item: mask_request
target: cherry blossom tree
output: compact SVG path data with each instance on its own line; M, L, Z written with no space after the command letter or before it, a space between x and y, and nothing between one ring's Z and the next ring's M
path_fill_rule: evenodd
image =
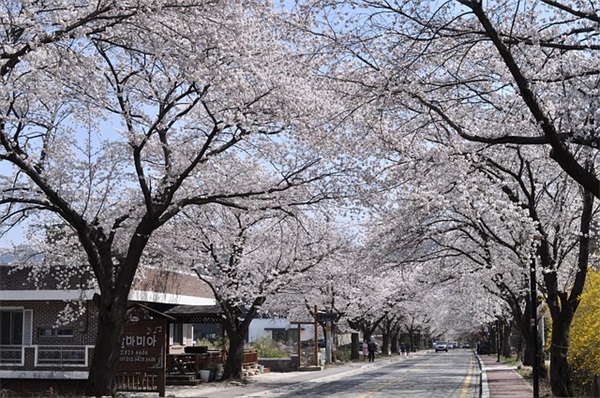
M328 158L340 151L335 144L334 96L312 73L316 59L303 56L269 2L144 1L119 1L73 2L64 0L50 3L32 1L4 2L0 8L3 23L0 74L2 78L0 132L1 227L3 231L34 216L48 225L65 224L76 237L100 291L93 299L98 313L98 333L85 393L91 396L111 395L131 285L152 235L190 206L213 204L234 208L244 207L237 202L252 197L257 208L278 207L285 211L287 204L315 202L332 197L341 162L326 163ZM301 189L298 197L276 202L274 196ZM261 168L271 177L262 180L247 171Z
M598 36L599 11L589 2L570 3L550 0L528 3L518 1L487 3L476 0L452 0L434 4L404 0L382 1L358 1L347 2L308 2L311 6L302 9L319 16L312 28L318 37L329 39L317 45L333 53L335 77L357 83L355 90L368 91L361 103L379 101L381 112L405 108L398 113L411 116L422 125L433 124L439 129L468 140L490 144L542 145L550 148L549 155L565 172L596 197L600 197L600 184L595 169L589 169L585 163L598 150L597 107L599 41ZM581 146L590 150L581 152Z
M341 223L333 223L333 230L338 231L337 238L337 244L340 249L326 259L323 266L312 268L304 273L291 284L283 287L274 300L266 301L263 308L267 313L288 318L293 321L314 319L314 308L320 311L336 314L335 329L353 333L352 358L359 359L358 344L359 337L356 329L351 328L348 324L348 317L354 316L356 302L363 302L369 291L365 276L369 273L369 269L363 269L359 259L361 254L356 245L354 233L347 236L348 228L358 228L358 226ZM335 357L335 346L333 354Z
M289 207L285 210L243 210L211 205L184 210L174 222L157 232L151 245L152 261L171 262L179 267L186 266L195 270L201 280L209 286L223 311L223 323L228 339L228 354L223 377L227 379L241 377L244 344L251 321L262 311L263 305L286 286L293 283L313 267L317 272L339 248L332 230L315 217L319 213L313 211L311 215L304 214L298 207ZM176 247L175 253L164 248Z

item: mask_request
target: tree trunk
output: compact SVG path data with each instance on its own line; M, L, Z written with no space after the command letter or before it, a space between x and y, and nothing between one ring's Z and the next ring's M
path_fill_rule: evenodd
M357 360L361 358L362 352L359 353L359 344L360 336L358 332L351 332L351 347L350 360ZM354 319L349 319L348 324L352 329L357 330L361 330L361 326L359 321Z
M91 361L89 373L85 391L85 396L113 396L116 392L116 386L114 382L117 366L120 356L122 338L127 317L127 298L123 299L115 298L108 303L97 295L94 300L98 308L98 325L97 334L94 351Z
M389 355L390 353L390 340L388 332L384 330L384 332L382 338L382 354L385 355Z
M396 329L392 335L391 338L391 351L393 354L399 352L399 331L396 327Z
M524 366L532 366L532 348L531 341L532 343L530 322L531 320L531 306L529 300L526 305L525 309L523 313L523 317L518 321L518 328L520 332L521 336L522 346L522 361Z
M408 336L410 340L410 347L409 347L406 349L411 351L409 352L415 352L415 329L411 328L409 329L408 330Z
M355 332L351 332L351 354L350 359L352 360L356 360L360 359L361 352L360 354L359 351L359 333ZM365 343L363 340L363 344Z
M577 266L578 270L569 293L560 290L556 272L544 272L544 279L547 290L547 297L546 301L552 318L552 329L550 355L551 362L550 371L550 380L552 395L560 397L572 397L571 372L568 356L570 329L574 315L579 304L579 297L584 287L589 262L590 246L590 235L593 213L594 196L587 190L583 193L584 203L580 224L579 250ZM550 251L547 244L542 243L541 248L546 250L543 254Z
M503 323L502 326L503 334L502 332L503 340L503 351L502 353L505 358L509 358L512 356L511 337L511 324L509 323Z
M245 342L243 336L246 335L239 330L233 333L228 332L229 346L226 363L225 362L223 377L224 380L233 379L241 379L242 371Z
M532 355L532 343L531 328L529 324L529 321L525 316L523 322L518 326L521 332L523 344L524 344L522 361L524 366L533 366ZM537 333L536 338L538 346L537 345L538 370L538 374L540 378L547 378L547 370L545 364L543 353L543 346L541 341L541 337Z
M550 382L553 395L557 397L569 397L573 395L571 380L571 368L568 360L569 338L571 321L567 319L564 316L559 319L553 319L551 339L550 358L551 363L550 370Z

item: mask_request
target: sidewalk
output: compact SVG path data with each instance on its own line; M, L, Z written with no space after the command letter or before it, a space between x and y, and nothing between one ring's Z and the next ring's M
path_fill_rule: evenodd
M482 391L481 398L496 398L500 397L521 398L529 398L533 396L533 389L516 371L516 366L507 366L498 362L496 356L486 355L478 356L482 370Z

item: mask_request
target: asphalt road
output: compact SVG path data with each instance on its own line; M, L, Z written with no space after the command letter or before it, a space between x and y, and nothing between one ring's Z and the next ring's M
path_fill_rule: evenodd
M201 390L185 395L173 394L179 396L203 398L262 397L284 398L299 397L381 398L386 397L435 398L479 398L479 372L477 360L471 350L455 349L448 352L429 352L409 358L378 359L373 363L356 363L353 367L328 371L295 373L289 375L283 374L263 377L254 385L218 391Z

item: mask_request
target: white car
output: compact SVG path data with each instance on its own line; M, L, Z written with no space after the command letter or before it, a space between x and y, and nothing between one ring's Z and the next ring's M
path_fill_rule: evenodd
M443 341L439 341L433 344L436 352L441 351L449 352L448 351L448 343L447 343Z

